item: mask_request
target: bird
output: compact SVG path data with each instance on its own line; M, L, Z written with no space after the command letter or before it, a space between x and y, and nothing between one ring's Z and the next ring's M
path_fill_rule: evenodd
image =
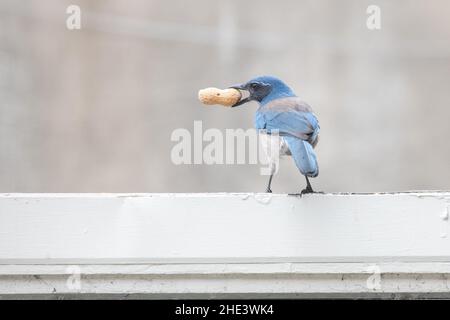
M306 178L306 186L299 194L315 193L308 178L318 177L319 171L317 157L314 149L318 143L320 127L318 120L310 105L300 99L288 85L278 78L273 76L259 76L241 84L233 85L229 87L240 91L246 91L248 95L241 94L241 98L231 107L237 107L252 101L255 101L260 105L256 111L254 120L255 128L260 132L264 132L265 136L270 138L272 132L277 132L281 138L281 142L279 142L280 154L291 155L299 171ZM271 186L274 170L271 170L266 192L271 193Z

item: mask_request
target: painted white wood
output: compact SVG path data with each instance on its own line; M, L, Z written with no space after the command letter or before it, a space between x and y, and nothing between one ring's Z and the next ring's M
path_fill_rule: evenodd
M0 194L0 264L61 263L90 264L133 263L218 263L271 262L331 262L450 261L450 226L449 222L450 192L424 192L418 193L383 194L317 194L300 197L284 195L251 194Z
M210 264L180 264L154 265L150 264L128 265L4 265L0 266L0 299L27 297L34 298L153 298L293 298L331 297L358 298L378 297L393 298L450 298L450 263L390 263L377 264L363 263L294 263Z

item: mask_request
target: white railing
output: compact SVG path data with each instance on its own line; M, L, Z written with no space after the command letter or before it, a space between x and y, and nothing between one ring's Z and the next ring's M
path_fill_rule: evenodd
M385 194L317 194L300 197L284 195L250 194L0 194L0 297L23 295L52 297L60 294L69 295L169 297L325 297L334 296L355 297L403 295L411 297L450 297L450 192L422 192Z

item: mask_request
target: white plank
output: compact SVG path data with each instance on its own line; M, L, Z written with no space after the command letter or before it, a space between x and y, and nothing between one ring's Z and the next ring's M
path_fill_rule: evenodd
M450 226L448 218L450 202L450 192L428 192L424 193L380 194L318 194L299 197L283 195L248 194L0 194L0 264L53 263L122 263L255 262L299 262L442 261L450 261Z
M51 299L86 298L189 298L329 298L333 297L340 298L450 298L450 263L417 263L382 263L378 264L362 263L304 263L194 264L82 265L0 265L0 299L27 298Z

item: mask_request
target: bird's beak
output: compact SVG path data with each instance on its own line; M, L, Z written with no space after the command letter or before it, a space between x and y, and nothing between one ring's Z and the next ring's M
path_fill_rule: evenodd
M251 96L250 95L243 99L241 94L241 99L233 105L230 107L236 107L246 103L252 100ZM234 85L229 87L230 88L236 89L240 91L244 90L247 91L249 91L248 90L245 85L239 84L238 85Z

